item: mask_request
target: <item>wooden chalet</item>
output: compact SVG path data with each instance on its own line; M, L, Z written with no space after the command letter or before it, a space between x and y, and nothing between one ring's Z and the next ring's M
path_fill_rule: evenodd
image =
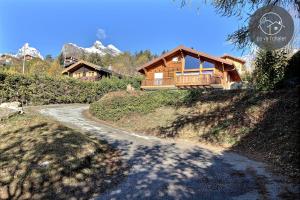
M115 76L119 78L122 78L122 75L119 74L110 70L99 66L89 62L82 60L79 61L71 65L62 71L63 76L64 75L67 75L74 78L78 79L85 80L95 81L100 80L104 77L110 77Z
M184 46L178 46L178 47L168 52L138 68L139 72L146 76L142 82L141 89L146 89L180 88L213 88L230 89L230 85L234 82L240 82L241 78L237 69L237 65L244 65L246 61L230 56L222 58L209 55Z

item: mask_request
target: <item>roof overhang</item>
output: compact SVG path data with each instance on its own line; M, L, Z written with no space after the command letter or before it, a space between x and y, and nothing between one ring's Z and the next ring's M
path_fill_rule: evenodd
M233 63L222 58L218 57L212 56L208 54L194 50L194 49L186 47L182 45L181 45L176 48L160 56L145 64L138 68L136 69L140 72L143 72L143 70L154 65L155 64L162 61L166 58L178 52L183 52L192 56L196 57L205 61L213 62L214 63L218 63L230 66L233 66Z
M75 71L75 70L83 65L85 65L94 69L98 71L103 71L110 74L114 73L110 70L106 69L102 67L86 61L82 60L79 61L71 65L62 71L62 74L65 74L71 71Z
M226 54L220 57L224 59L228 58L238 62L242 64L245 64L247 62L244 60L239 58Z

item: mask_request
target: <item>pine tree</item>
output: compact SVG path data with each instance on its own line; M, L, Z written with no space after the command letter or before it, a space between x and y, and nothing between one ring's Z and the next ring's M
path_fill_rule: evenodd
M260 90L267 90L274 89L277 83L279 83L284 77L285 69L287 65L287 60L286 51L282 50L273 51L260 49L257 54L257 56L255 62L255 69L253 73L253 80L256 88Z

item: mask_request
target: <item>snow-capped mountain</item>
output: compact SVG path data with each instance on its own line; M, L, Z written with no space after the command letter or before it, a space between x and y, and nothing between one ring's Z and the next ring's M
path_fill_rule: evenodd
M17 58L21 58L26 55L30 55L30 56L38 58L43 59L43 57L37 49L29 46L29 43L25 43L18 51L19 52L15 55Z
M100 41L96 41L92 46L88 48L80 47L78 45L71 43L65 44L62 49L62 52L65 57L73 57L77 58L80 57L85 54L89 54L96 53L100 55L101 56L108 54L115 56L121 54L122 52L117 48L113 45L111 44L107 46L104 46Z

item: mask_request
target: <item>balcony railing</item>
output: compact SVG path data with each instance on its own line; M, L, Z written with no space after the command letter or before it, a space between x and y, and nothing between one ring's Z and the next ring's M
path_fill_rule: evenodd
M221 78L219 77L214 76L210 74L192 75L185 75L177 74L176 78L175 83L176 86L193 85L206 85L217 84L221 84Z
M174 78L154 79L146 79L142 81L142 86L202 86L216 84L221 84L221 78L219 77L214 76L210 74L193 75L189 74L190 75L181 74L177 74Z
M142 81L142 86L162 86L175 85L175 82L173 78L166 78L162 79L146 79Z

